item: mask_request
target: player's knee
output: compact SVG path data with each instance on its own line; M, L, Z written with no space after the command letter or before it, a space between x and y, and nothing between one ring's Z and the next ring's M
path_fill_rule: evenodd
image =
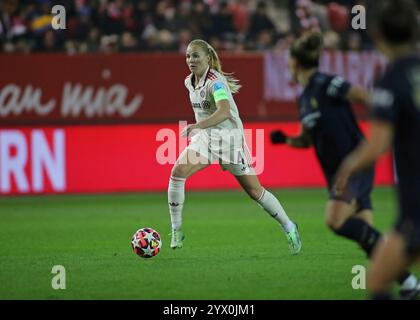
M384 291L384 284L383 286L384 281L381 281L379 277L374 273L370 270L367 272L366 279L366 283L367 287L371 293L375 293Z
M261 188L248 188L246 191L250 198L256 201L260 199L263 189Z
M177 165L177 164L172 168L171 175L175 177L186 178L188 175L188 169L187 167L182 165Z
M341 227L342 223L341 219L338 218L337 215L332 214L328 214L326 217L325 223L330 230L335 232L337 230Z

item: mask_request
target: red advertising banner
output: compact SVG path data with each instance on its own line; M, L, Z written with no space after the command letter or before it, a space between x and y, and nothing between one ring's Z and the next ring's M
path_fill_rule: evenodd
M188 92L184 85L184 79L189 73L184 56L177 54L79 55L75 56L61 55L0 55L0 125L7 126L15 125L72 124L124 123L177 121L181 119L192 120L193 114L188 96ZM240 79L244 89L236 97L238 103L241 107L241 114L245 117L252 114L262 97L262 60L261 55L250 55L236 56L226 55L222 57L223 67L226 72L233 72Z
M41 55L0 55L0 126L37 125L102 124L176 122L180 120L193 120L193 113L183 79L189 74L183 54L125 54L103 55ZM235 74L243 86L235 98L244 121L297 119L296 97L300 88L292 83L287 68L287 52L280 53L271 52L263 54L221 55L224 70ZM384 60L374 52L353 53L325 52L321 60L321 69L327 72L339 74L349 81L368 87L384 67ZM364 109L357 108L360 115Z
M55 127L42 128L26 127L0 129L0 195L105 192L136 191L166 191L171 169L178 155L186 145L178 137L178 125L155 125L76 126L59 128ZM270 144L268 134L273 129L280 127L290 134L297 133L299 129L298 123L248 123L245 127L250 134L247 139L252 156L257 160L255 166L261 173L259 177L263 185L268 188L283 187L324 186L325 182L312 149L304 150L291 149L285 146L274 146ZM232 175L222 171L218 164L213 164L187 180L187 189L192 190L238 188L238 184ZM376 184L392 184L391 157L388 155L381 158L376 167ZM255 140L262 138L257 146Z

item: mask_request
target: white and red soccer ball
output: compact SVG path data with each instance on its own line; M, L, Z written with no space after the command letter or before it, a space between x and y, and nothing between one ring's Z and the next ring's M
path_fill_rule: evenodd
M153 257L159 253L162 243L161 237L157 231L151 228L142 228L137 230L133 236L131 240L131 245L134 252L139 256L143 258L149 258Z

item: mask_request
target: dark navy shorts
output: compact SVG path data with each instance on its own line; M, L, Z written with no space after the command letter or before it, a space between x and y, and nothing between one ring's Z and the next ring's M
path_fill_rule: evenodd
M420 254L420 196L416 190L411 190L407 192L403 192L399 191L399 214L396 222L394 226L395 230L399 233L402 234L406 241L407 246L406 248L407 254L411 256L414 255Z
M371 191L372 193L374 178L374 166L357 173L351 177L348 183L346 190L340 195L336 195L333 189L334 177L328 178L328 191L330 200L338 200L346 202L350 204L355 200L357 205L356 213L363 210L372 210Z

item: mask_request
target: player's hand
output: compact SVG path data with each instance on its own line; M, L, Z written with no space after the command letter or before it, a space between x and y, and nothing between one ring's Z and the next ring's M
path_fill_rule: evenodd
M352 163L348 160L350 159L345 159L344 161L338 170L335 176L334 182L333 189L334 194L338 196L343 194L344 190L345 190L348 183L348 181L352 173Z
M190 124L186 126L185 126L182 131L181 134L182 137L191 137L196 134L199 129L198 124Z
M275 131L271 131L270 136L271 143L276 144L281 144L286 143L287 136L280 130L273 130Z

